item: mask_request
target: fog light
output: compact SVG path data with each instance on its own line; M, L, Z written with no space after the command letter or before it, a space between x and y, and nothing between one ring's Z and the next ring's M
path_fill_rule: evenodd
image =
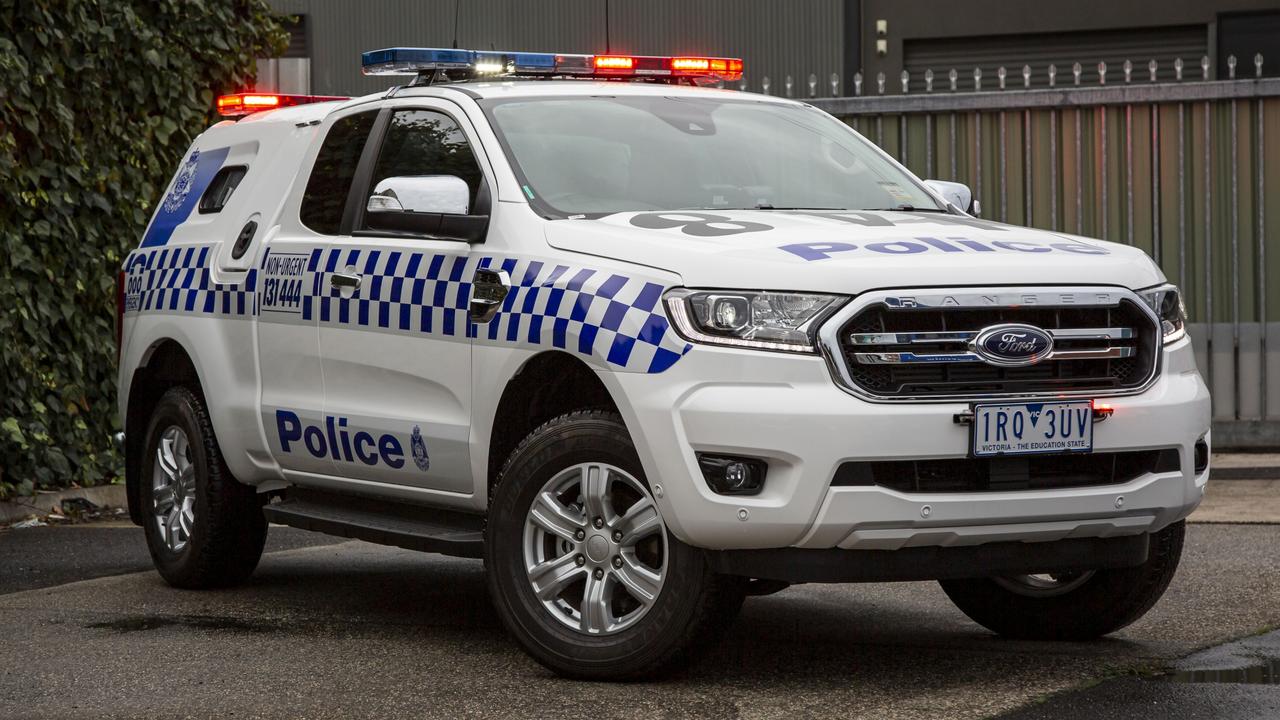
M750 474L749 470L742 462L732 462L725 467L724 472L724 478L729 488L734 489L741 489L748 479Z
M1196 443L1194 447L1194 471L1196 475L1199 475L1207 469L1209 464L1209 448L1205 440L1201 438Z
M700 468L708 485L715 493L723 495L756 495L762 490L767 470L767 464L759 460L739 457L714 455L699 453L697 457Z

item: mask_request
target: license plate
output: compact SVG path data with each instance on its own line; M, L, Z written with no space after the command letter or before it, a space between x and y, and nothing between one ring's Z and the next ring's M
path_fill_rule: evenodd
M972 430L972 451L974 456L1017 455L1070 452L1091 452L1093 444L1092 401L1005 404L985 404L975 406Z

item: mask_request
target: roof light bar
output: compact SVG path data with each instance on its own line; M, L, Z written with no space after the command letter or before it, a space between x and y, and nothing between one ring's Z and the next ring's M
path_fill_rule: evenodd
M283 107L350 99L343 96L319 96L266 93L240 93L218 97L216 103L219 114L225 117L242 116L257 112Z
M451 79L497 76L575 76L609 78L631 77L653 79L704 78L710 80L736 81L742 78L743 60L734 58L563 54L420 48L389 48L362 53L362 68L365 75L421 75L438 71L450 72Z

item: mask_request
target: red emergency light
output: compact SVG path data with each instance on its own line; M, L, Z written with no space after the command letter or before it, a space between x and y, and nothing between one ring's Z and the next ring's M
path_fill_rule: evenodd
M735 81L741 79L743 71L743 60L736 58L726 58L683 56L677 57L655 56L595 55L591 60L596 75L614 76L685 77L706 77L727 81Z
M594 66L597 71L634 71L636 63L636 58L628 56L596 55L594 58Z
M283 107L350 99L343 96L321 96L266 93L238 93L238 94L219 96L216 103L219 114L225 117L242 116L257 112Z

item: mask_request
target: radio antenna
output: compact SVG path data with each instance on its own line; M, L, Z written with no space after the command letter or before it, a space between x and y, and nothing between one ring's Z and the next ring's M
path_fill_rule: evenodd
M611 54L610 29L610 0L604 0L605 8L606 44L606 54Z
M458 49L458 27L460 11L460 6L461 0L455 0L455 19L453 31L453 38L452 49Z

